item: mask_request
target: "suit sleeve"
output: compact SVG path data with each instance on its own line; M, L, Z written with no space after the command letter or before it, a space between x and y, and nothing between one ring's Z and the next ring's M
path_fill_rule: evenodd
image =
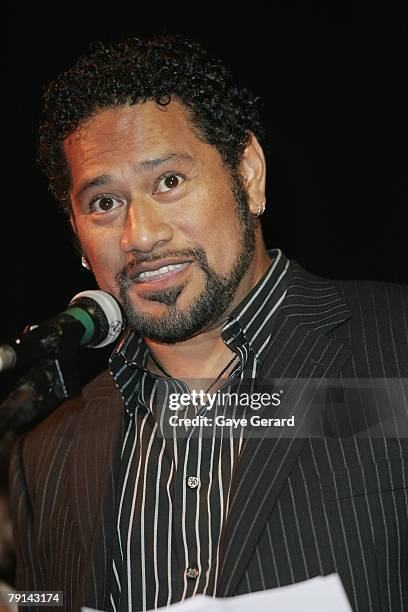
M13 527L13 536L17 562L16 575L16 589L32 591L35 590L41 590L41 584L38 564L35 559L36 558L33 539L33 530L32 507L24 469L23 456L24 438L20 438L15 444L12 452L10 466L10 498Z

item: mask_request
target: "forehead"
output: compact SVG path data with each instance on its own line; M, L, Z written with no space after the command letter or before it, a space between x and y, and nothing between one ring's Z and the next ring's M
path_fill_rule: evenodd
M87 165L102 162L105 157L111 159L132 153L133 160L138 156L145 158L157 154L158 150L184 149L186 152L193 153L204 143L200 140L189 119L187 109L180 102L172 101L167 106L161 106L152 100L140 104L112 108L98 112L91 118L85 122L72 134L65 139L64 144L65 154L72 173Z

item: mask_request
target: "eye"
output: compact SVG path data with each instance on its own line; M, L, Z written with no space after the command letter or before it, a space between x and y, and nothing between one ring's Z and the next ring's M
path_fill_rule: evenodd
M180 185L184 180L184 176L176 173L170 173L160 178L156 188L156 193L164 193L174 189Z
M115 197L110 195L101 195L91 201L90 206L90 211L99 214L107 213L117 208L122 205L123 205L123 201L119 200Z

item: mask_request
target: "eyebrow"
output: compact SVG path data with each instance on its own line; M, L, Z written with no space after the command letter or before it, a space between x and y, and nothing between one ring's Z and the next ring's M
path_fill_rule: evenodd
M135 167L135 172L138 173L149 171L169 162L179 161L183 160L192 163L194 160L189 154L179 154L173 153L168 155L158 158L144 160L138 163ZM92 188L100 186L106 186L112 181L113 177L108 174L103 174L82 183L75 194L76 199L79 199L92 189Z

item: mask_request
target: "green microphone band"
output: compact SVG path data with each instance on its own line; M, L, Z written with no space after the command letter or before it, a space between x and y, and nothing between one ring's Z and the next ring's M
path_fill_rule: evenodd
M90 341L95 331L95 327L92 319L90 315L82 308L77 307L73 306L64 311L65 313L70 315L82 324L85 330L85 331L81 339L81 345L83 345Z

